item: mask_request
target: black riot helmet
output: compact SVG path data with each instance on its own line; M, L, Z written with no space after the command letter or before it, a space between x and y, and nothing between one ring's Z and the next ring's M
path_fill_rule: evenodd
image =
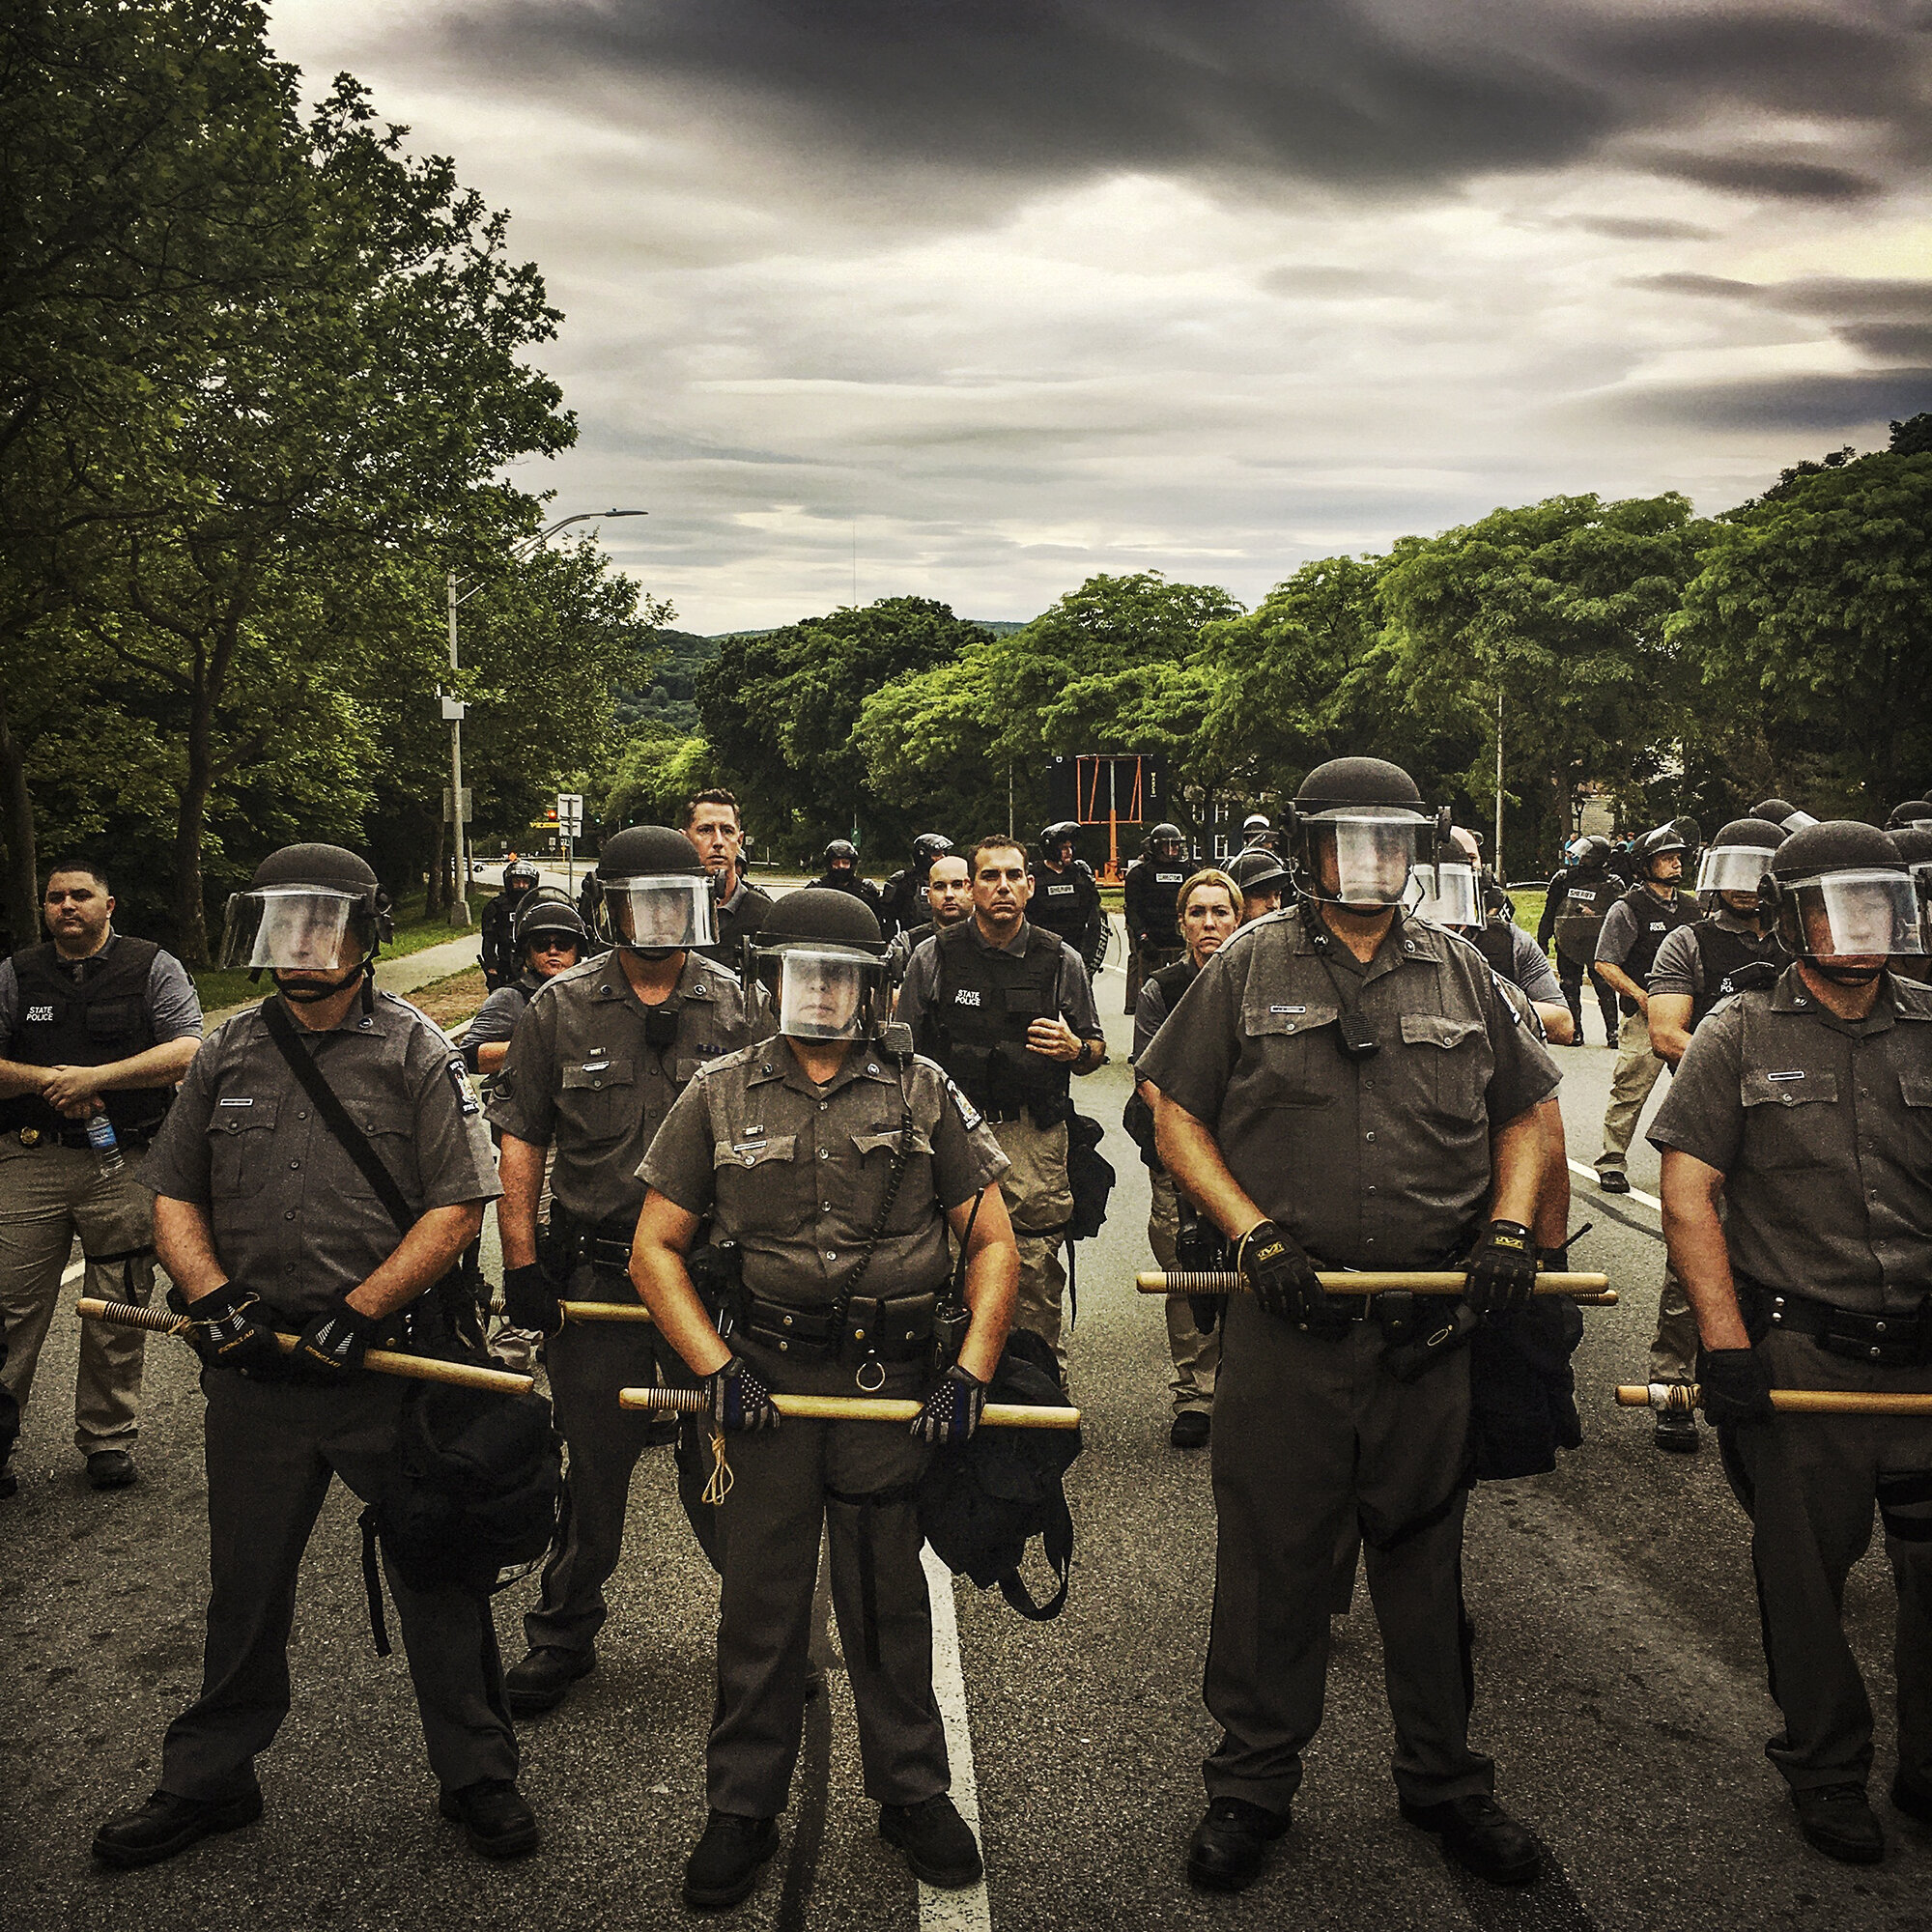
M582 960L590 944L590 934L575 903L566 895L554 889L538 888L520 904L513 921L513 943L519 954L527 958L526 948L537 938L558 935L568 938Z
M923 880L935 860L953 851L952 841L942 834L927 833L919 836L914 839L911 849L911 863L913 871Z
M1241 835L1244 848L1256 848L1274 849L1278 841L1278 835L1271 821L1265 813L1257 811L1247 815L1242 822Z
M1911 870L1890 835L1858 821L1826 821L1793 833L1772 856L1763 889L1784 946L1827 978L1843 984L1864 984L1877 977L1889 954L1923 955L1925 944L1921 909Z
M1753 807L1749 815L1778 826L1786 832L1791 833L1820 823L1817 819L1782 798L1774 797L1765 800Z
M1148 855L1154 858L1177 859L1182 856L1184 838L1179 828L1171 822L1163 821L1150 829L1146 836L1145 848Z
M381 944L392 934L388 901L371 867L356 854L334 844L309 843L283 847L258 864L247 891L230 896L218 964L224 967L271 972L287 998L300 1002L325 1000L370 972Z
M1887 830L1894 832L1921 824L1932 824L1932 803L1922 799L1915 799L1903 802L1894 807L1887 821Z
M1672 853L1679 855L1681 863L1688 854L1688 843L1674 825L1664 825L1647 832L1634 841L1632 850L1636 875L1639 880L1655 883L1666 883L1656 878L1653 868L1655 862Z
M1917 822L1890 834L1893 843L1912 874L1920 909L1922 944L1928 955L1932 955L1932 822ZM1926 974L1921 968L1914 977L1925 978Z
M1720 894L1759 895L1762 876L1769 865L1770 854L1777 850L1789 835L1768 820L1750 816L1729 822L1720 829L1713 844L1701 854L1694 888L1706 912L1713 910Z
M1074 821L1060 821L1044 826L1039 835L1038 847L1041 860L1054 867L1064 866L1063 847L1076 850L1080 827Z
M841 866L849 866L856 868L859 855L856 847L851 840L843 838L832 840L825 849L824 860L828 869Z
M1291 885L1289 873L1279 857L1272 850L1263 847L1254 847L1237 855L1228 867L1228 873L1240 889L1244 898L1273 894L1278 896Z
M714 897L710 877L686 835L668 826L629 826L603 843L595 874L600 933L613 946L658 960L675 952L716 943Z
M536 864L519 857L504 867L501 880L503 892L513 897L539 886L540 873Z
M780 1032L789 1037L830 1041L872 1038L886 1017L883 1003L885 972L879 923L871 909L859 897L834 888L804 888L776 899L747 948L748 972L763 985L777 1012Z
M1418 856L1433 858L1437 844L1449 844L1446 812L1432 820L1412 778L1394 763L1378 758L1354 756L1329 760L1307 775L1287 813L1296 889L1304 900L1370 912L1400 906L1408 893L1411 871Z

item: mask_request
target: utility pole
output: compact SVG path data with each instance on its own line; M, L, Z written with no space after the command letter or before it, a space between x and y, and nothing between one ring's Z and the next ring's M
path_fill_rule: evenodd
M1499 678L1496 696L1496 743L1495 765L1494 836L1492 859L1492 865L1498 886L1507 886L1502 857L1504 760L1503 744L1503 692Z
M454 890L449 908L449 924L466 928L469 923L468 900L467 854L463 809L461 747L461 723L465 707L455 695L455 674L459 668L457 612L459 600L454 570L447 573L449 668L452 673L450 696L443 700L443 710L451 728L451 815L453 823Z

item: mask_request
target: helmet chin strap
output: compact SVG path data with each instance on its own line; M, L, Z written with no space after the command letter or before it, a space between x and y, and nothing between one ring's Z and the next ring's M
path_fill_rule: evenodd
M1810 959L1805 962L1822 977L1838 985L1853 987L1869 984L1876 980L1884 970L1883 966L1868 968L1847 968L1829 964L1817 959Z
M335 997L358 981L364 981L364 1009L373 1009L373 960L364 960L340 979L330 981L292 981L271 970L270 978L283 998L294 1004L319 1004Z

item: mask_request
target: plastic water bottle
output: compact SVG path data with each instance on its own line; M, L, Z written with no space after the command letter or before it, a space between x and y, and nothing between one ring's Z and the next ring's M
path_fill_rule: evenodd
M100 1176L104 1179L119 1175L125 1167L125 1159L112 1122L104 1109L90 1116L86 1123L87 1140L98 1155Z

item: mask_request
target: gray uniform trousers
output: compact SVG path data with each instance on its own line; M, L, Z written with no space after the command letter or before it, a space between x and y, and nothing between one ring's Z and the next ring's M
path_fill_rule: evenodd
M1466 1745L1473 1678L1462 1628L1460 1578L1469 1400L1467 1352L1460 1352L1406 1387L1378 1364L1383 1336L1373 1321L1354 1323L1341 1340L1318 1340L1265 1314L1247 1296L1230 1296L1215 1404L1211 1471L1218 1523L1215 1594L1204 1699L1225 1735L1203 1768L1208 1791L1286 1813L1302 1777L1301 1754L1321 1721L1338 1544L1351 1511L1362 1524L1368 1587L1384 1642L1387 1691L1396 1733L1393 1774L1401 1797L1424 1804L1492 1790L1494 1765Z
M365 1501L377 1501L396 1475L393 1455L406 1384L376 1374L358 1374L342 1388L250 1379L229 1371L204 1371L212 1583L201 1695L167 1729L159 1787L177 1796L212 1802L253 1788L252 1758L270 1744L291 1704L287 1652L300 1561L333 1474ZM384 1561L433 1770L443 1788L456 1790L485 1778L515 1778L520 1756L503 1695L501 1666L489 1601L460 1588L416 1592L402 1577Z
M539 1604L524 1619L529 1646L588 1651L610 1612L603 1588L619 1563L633 1470L662 1426L658 1418L618 1406L620 1389L652 1384L659 1379L651 1326L610 1323L569 1323L543 1344L555 1424L568 1445L566 1520L544 1567ZM580 1267L571 1293L611 1300L613 1275L593 1281L591 1269Z
M839 1499L908 1488L923 1474L930 1451L899 1426L788 1419L777 1431L724 1437L731 1483L718 1515L722 1588L716 1708L707 1749L707 1802L711 1808L745 1816L773 1817L783 1809L802 1737L808 1656L822 1526L829 1531L832 1597L855 1704L867 1795L880 1804L912 1804L950 1789L950 1764L931 1675L931 1615L916 1508L910 1499L867 1506ZM734 1343L768 1385L789 1393L857 1394L851 1368L789 1361L740 1337ZM921 1366L894 1365L878 1397L923 1397L928 1378ZM869 1536L877 1663L867 1656L862 1540Z
M1726 1463L1752 1518L1751 1543L1772 1693L1784 1719L1783 1733L1767 1744L1767 1754L1794 1789L1865 1782L1873 1759L1871 1705L1841 1623L1842 1591L1848 1573L1869 1545L1875 1503L1880 1513L1898 1599L1895 1656L1899 1764L1911 1784L1932 1791L1932 1421L1896 1416L1790 1415L1721 1432ZM1802 1336L1775 1333L1768 1338L1774 1387L1932 1392L1932 1367L1879 1369L1830 1353Z

